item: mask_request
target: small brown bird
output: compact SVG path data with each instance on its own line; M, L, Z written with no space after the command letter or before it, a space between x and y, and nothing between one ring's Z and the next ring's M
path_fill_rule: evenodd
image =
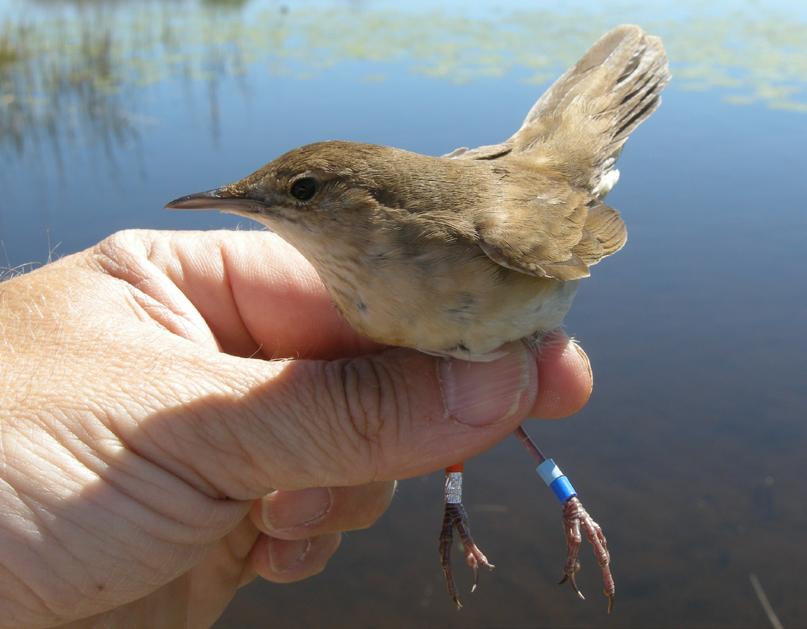
M430 157L390 147L338 141L316 143L290 151L240 181L216 189L175 199L166 207L181 209L220 209L260 221L294 245L313 264L342 314L358 332L380 343L408 347L436 355L478 361L496 359L502 345L522 338L536 348L545 334L559 327L570 307L580 278L588 277L590 267L626 244L626 229L617 211L602 202L619 177L614 163L630 133L656 109L670 73L661 40L646 35L638 26L624 25L607 33L537 101L516 133L500 144L454 151L442 157ZM446 486L446 507L441 542L441 558L450 594L459 607L449 562L452 528L458 530L470 567L492 567L471 539L461 497L461 468L448 468ZM563 577L574 584L581 525L593 545L602 569L610 608L614 593L605 538L571 490L563 494L565 526L569 553ZM520 428L517 435L541 463L545 459ZM557 480L561 472L548 470L547 485Z

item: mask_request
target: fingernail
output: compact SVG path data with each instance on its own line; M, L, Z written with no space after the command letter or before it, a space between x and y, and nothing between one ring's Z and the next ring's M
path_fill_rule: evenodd
M282 573L290 571L300 565L305 559L313 544L310 539L289 541L283 540L271 540L268 551L270 565L274 573Z
M521 343L514 343L502 349L507 353L502 357L490 362L473 362L450 359L441 362L439 374L445 406L449 414L457 420L468 425L479 426L489 425L511 417L521 409L529 408L523 399L528 396L534 397L537 391L537 368L534 358Z
M278 531L314 524L323 518L331 509L332 495L329 488L310 488L277 494L262 502L262 518L268 529Z
M584 350L575 341L571 341L572 346L575 348L584 365L586 369L590 379L593 384L593 372L591 367L590 360Z

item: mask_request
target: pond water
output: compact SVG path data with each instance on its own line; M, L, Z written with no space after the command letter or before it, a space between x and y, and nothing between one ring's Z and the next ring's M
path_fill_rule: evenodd
M591 355L597 385L589 407L570 420L532 425L531 431L572 477L588 508L607 529L618 591L616 612L606 617L596 566L585 548L580 582L590 599L582 603L555 585L565 555L557 507L531 472L531 462L510 439L469 464L466 494L476 537L498 567L456 613L446 595L437 561L436 535L441 517L441 475L404 481L389 512L371 530L349 534L325 574L289 587L257 582L242 590L217 626L444 627L602 626L607 627L763 627L769 624L749 580L756 574L785 626L807 625L803 578L807 549L801 537L807 526L807 270L807 5L800 2L690 2L538 3L528 2L409 4L355 0L351 2L0 0L0 267L23 270L90 245L115 230L131 227L186 229L235 227L240 221L217 213L170 213L161 208L172 197L232 181L294 146L329 137L387 144L429 154L499 141L511 134L541 91L609 27L631 21L664 38L674 77L660 109L633 135L620 158L621 181L608 198L629 225L630 244L585 281L566 324Z

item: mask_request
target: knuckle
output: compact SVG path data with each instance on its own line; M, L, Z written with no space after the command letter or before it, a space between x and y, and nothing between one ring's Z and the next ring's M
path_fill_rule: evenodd
M114 233L101 240L96 246L97 251L104 255L114 258L122 250L126 250L134 248L146 240L146 230L132 229L126 229Z
M385 383L388 379L383 369L378 367L374 361L361 358L341 361L337 364L340 368L340 381L342 392L344 416L353 433L362 440L372 443L377 442L384 428L385 418L382 408L386 403Z
M308 578L320 574L327 568L328 564L340 546L341 538L339 533L323 535L313 539L311 551L305 561L302 578Z
M347 442L356 455L377 456L389 440L395 438L395 428L407 419L409 412L408 394L404 378L391 361L386 361L378 357L360 357L335 361L326 366L328 388L337 424L335 428L342 436L348 436Z
M379 511L375 512L365 511L357 519L352 528L354 530L364 530L372 527L378 520L383 513L383 511Z
M143 275L142 260L148 257L153 246L150 234L147 230L128 229L116 232L107 237L90 249L90 258L98 268L108 275L134 284Z
M309 567L307 576L314 576L323 572L326 568L335 551L333 551L324 553L313 560Z
M390 504L394 488L394 483L384 483L372 487L370 494L364 502L362 509L358 510L358 516L355 523L355 530L366 529L374 525L386 511Z

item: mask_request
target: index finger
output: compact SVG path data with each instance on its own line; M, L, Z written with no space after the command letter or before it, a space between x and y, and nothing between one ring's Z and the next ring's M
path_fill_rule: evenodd
M243 356L259 355L268 358L312 358L323 359L359 354L378 349L377 345L353 331L334 306L324 286L310 263L295 249L275 234L264 231L237 231L171 232L145 231L138 234L149 240L147 249L150 260L185 294L207 323L225 353Z

